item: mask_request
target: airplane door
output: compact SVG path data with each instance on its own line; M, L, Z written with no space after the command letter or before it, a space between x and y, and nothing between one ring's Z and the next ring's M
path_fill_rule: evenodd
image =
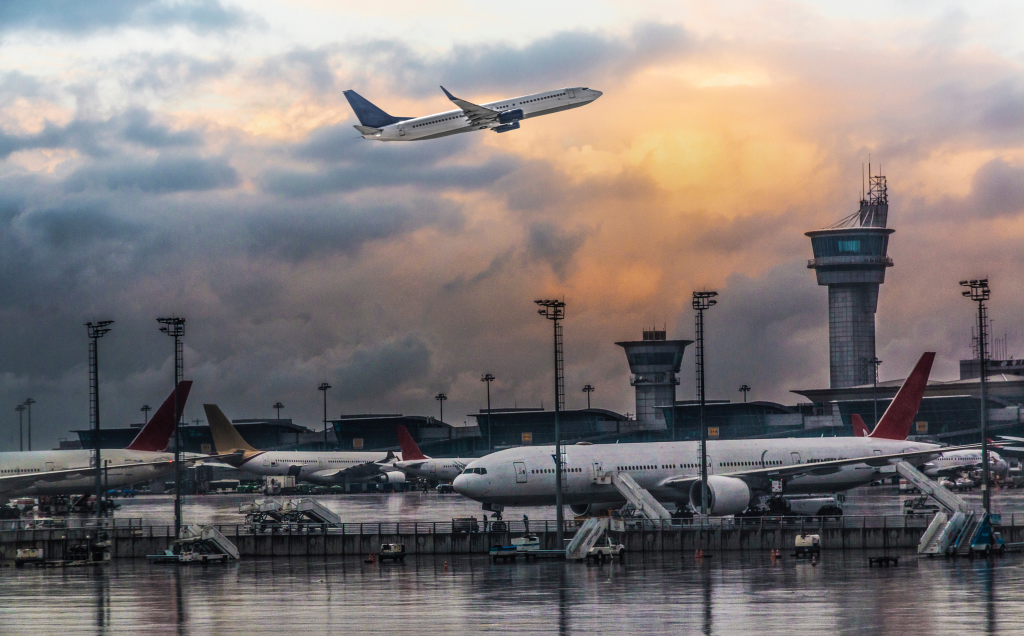
M791 452L791 457L793 466L801 463L801 456L799 452Z
M405 124L403 123L399 123L398 126L399 135L401 136L405 136Z
M516 483L527 483L527 474L524 462L513 462L516 478Z
M568 88L567 91L567 93L570 98L574 98L575 97L575 93L573 88Z
M293 465L288 467L287 476L297 477L296 478L300 477L302 468L300 465Z
M47 471L51 471L55 470L54 462L45 462L45 470Z

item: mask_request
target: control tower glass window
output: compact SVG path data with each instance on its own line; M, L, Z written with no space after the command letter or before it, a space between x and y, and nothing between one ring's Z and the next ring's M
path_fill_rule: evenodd
M860 240L839 240L838 243L839 252L844 252L855 253L860 250Z

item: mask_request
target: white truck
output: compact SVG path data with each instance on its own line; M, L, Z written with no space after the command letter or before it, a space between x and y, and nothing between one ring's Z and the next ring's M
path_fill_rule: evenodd
M625 551L624 545L612 542L611 538L605 535L602 542L600 542L589 550L586 558L588 561L592 559L596 562L601 562L605 560L610 560L615 557L619 557L620 559L624 559Z

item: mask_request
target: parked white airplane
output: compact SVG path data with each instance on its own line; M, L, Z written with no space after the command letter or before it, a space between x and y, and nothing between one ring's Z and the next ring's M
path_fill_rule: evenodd
M335 452L305 451L259 451L246 442L216 404L203 404L216 452L221 456L218 460L248 472L266 476L292 476L299 480L328 485L372 481L395 484L406 482L405 474L393 468L391 464L396 460L394 453L353 451Z
M443 482L451 482L463 471L470 460L457 458L432 458L424 455L404 426L398 424L397 429L402 458L402 460L394 462L394 467L408 474L418 477L437 480Z
M90 494L94 492L96 475L95 452L89 449L0 453L0 503L17 496L62 495ZM112 488L155 479L174 471L173 454L165 452L175 428L173 403L174 395L173 391L126 449L104 449L101 455L105 466L104 483ZM192 381L181 381L178 390L180 413L187 399Z
M519 129L521 120L584 106L598 99L603 92L584 87L565 88L501 100L481 105L474 104L456 97L441 86L447 96L459 109L416 118L391 116L352 90L343 91L361 124L355 127L365 139L384 141L408 141L432 139L459 133L488 129L501 133Z
M902 459L917 466L948 450L933 444L869 438L790 438L784 439L708 441L708 508L711 515L729 515L743 512L763 494L832 494L869 483L880 476L880 469ZM625 472L660 501L673 502L683 510L688 503L698 510L701 505L700 442L664 442L596 445L585 443L564 447L563 499L578 515L621 506L626 499L601 475L612 471ZM553 446L508 448L471 462L452 484L457 492L483 503L489 511L505 506L550 505L555 503L555 467ZM881 419L879 426L894 426L914 417L918 409L934 355L925 353Z
M921 466L920 470L929 477L954 476L964 472L982 468L982 457L980 448L946 452ZM900 428L881 428L881 421L870 434L860 414L851 414L851 422L855 437L867 437L883 439L904 440L909 436L910 428L908 420L906 429ZM1008 463L997 453L989 450L989 463L991 473L1002 478L1006 477L1009 467Z

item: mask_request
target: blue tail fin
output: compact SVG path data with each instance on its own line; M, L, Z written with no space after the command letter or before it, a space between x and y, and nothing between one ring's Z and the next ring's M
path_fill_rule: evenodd
M411 118L405 117L395 117L388 114L364 98L353 90L345 90L344 94L360 122L361 125L370 127L379 128L406 120Z

